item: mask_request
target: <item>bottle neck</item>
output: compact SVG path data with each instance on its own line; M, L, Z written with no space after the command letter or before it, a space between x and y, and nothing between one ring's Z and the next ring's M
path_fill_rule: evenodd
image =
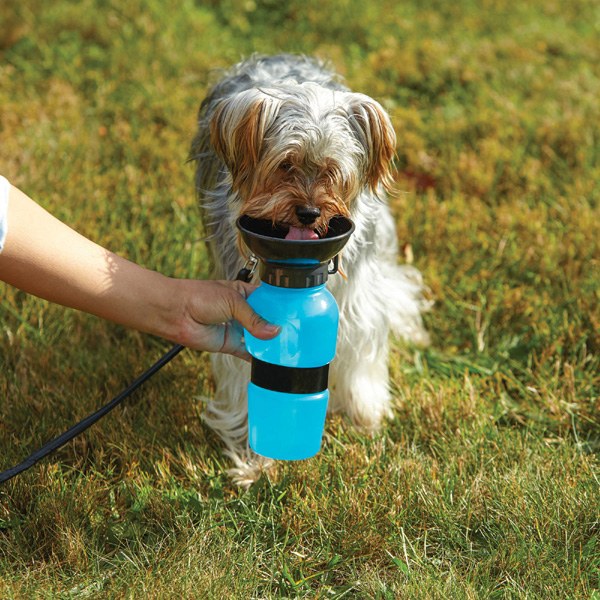
M259 274L262 281L268 284L276 287L302 289L311 288L323 285L327 282L328 276L328 263L302 264L293 264L277 262L261 262L259 266Z

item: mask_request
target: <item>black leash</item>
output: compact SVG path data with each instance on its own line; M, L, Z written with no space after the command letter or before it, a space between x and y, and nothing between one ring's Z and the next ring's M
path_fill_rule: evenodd
M70 428L61 435L45 444L26 459L17 465L0 473L0 484L4 483L20 473L30 468L40 460L58 449L91 426L121 403L126 398L184 349L183 345L175 345L154 364L111 401Z
M15 466L0 473L0 484L4 483L24 471L30 468L42 459L58 449L86 430L120 404L145 382L155 374L183 350L184 346L178 344L173 347L118 395L108 403L73 426L59 436L45 444L23 461ZM256 259L252 256L238 274L236 280L249 282L256 266Z

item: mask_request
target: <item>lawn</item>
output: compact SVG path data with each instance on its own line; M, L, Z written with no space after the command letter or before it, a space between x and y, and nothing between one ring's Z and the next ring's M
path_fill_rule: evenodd
M600 600L600 285L600 5L594 0L532 1L264 0L19 1L0 4L0 173L74 228L114 251L161 272L178 277L205 277L208 269L193 186L193 167L186 161L199 103L219 70L254 52L303 52L329 60L351 87L375 97L388 109L397 132L396 191L390 199L404 259L421 269L436 303L426 319L433 343L423 350L394 341L391 369L395 416L376 437L364 436L342 418L329 418L323 451L312 460L282 465L246 492L230 484L219 440L202 423L203 399L213 391L207 355L185 351L118 410L48 459L0 488L0 598L11 598L576 598ZM0 284L0 470L10 466L118 393L169 347L167 343L40 300Z

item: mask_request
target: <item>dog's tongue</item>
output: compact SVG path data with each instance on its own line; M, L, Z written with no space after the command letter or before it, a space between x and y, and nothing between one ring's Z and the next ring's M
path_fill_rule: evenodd
M316 232L312 230L304 228L300 228L292 226L290 226L289 230L285 238L287 240L318 240L319 238Z

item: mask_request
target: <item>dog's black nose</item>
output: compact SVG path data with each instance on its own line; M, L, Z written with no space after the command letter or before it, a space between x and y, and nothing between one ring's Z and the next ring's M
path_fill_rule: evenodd
M295 210L297 216L300 222L305 225L309 225L315 222L320 215L320 210L318 207L308 206L297 206Z

